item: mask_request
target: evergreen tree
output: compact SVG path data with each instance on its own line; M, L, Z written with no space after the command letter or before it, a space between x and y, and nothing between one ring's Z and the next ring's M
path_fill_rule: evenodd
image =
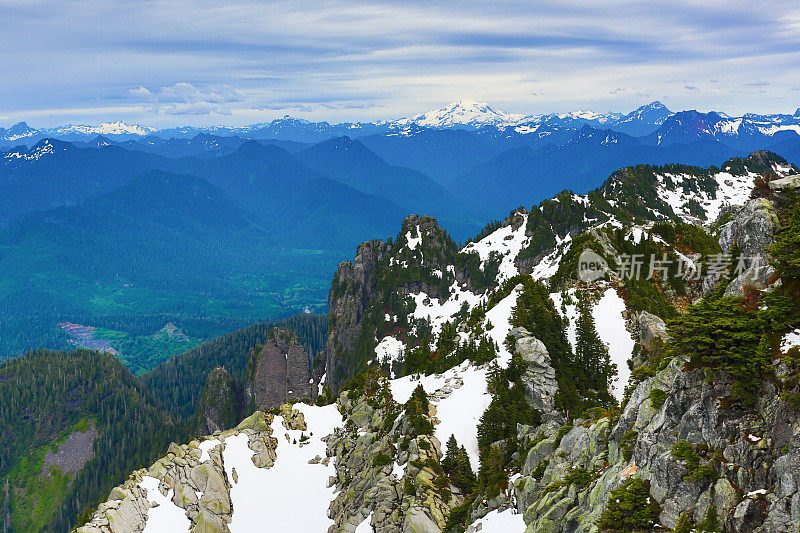
M450 472L454 470L457 458L459 452L459 448L455 437L451 433L451 435L447 442L446 451L445 455L441 462L441 464L444 470Z
M579 375L581 380L585 382L587 387L598 390L606 390L610 387L611 378L613 373L608 348L600 338L597 332L588 297L583 293L578 300L578 309L579 315L577 320L575 353L577 365L581 371Z
M680 516L675 526L672 531L672 533L691 533L692 529L692 525L689 516L685 511Z
M462 490L465 494L469 494L473 490L476 479L476 477L472 469L469 457L465 447L462 446L458 452L455 463L454 472L451 478L454 485Z
M716 506L712 505L709 508L703 521L698 525L697 530L700 533L719 533L720 527L717 510Z
M606 509L602 513L598 525L601 532L620 532L649 531L656 525L660 511L659 505L650 494L650 482L636 478L631 478L624 482L622 486L610 492Z
M791 280L800 280L800 200L793 196L782 212L782 226L775 237L775 242L767 249L771 257L770 263L778 270L785 281Z

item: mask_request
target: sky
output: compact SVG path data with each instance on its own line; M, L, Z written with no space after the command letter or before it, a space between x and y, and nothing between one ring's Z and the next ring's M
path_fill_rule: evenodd
M24 120L34 127L119 120L163 127L178 125L247 124L287 115L333 122L398 118L443 106L453 100L478 100L509 112L530 114L581 109L626 112L656 99L673 109L721 110L729 114L793 112L800 106L800 3L793 1L739 1L601 2L403 1L393 2L339 1L145 0L0 0L0 128Z

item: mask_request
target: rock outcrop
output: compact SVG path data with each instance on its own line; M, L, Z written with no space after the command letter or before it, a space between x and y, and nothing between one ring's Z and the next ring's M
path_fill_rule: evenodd
M515 349L527 364L526 369L522 377L522 381L525 386L525 393L527 402L541 413L544 420L558 420L563 422L563 416L555 409L555 398L558 388L555 371L551 364L550 356L543 342L533 336L525 328L517 327L511 330L511 334L515 339Z
M237 384L235 379L222 367L217 367L208 374L198 410L199 419L198 426L198 434L205 435L233 427L239 422L241 417L242 399L241 387Z
M284 403L306 398L313 398L313 386L308 356L294 332L284 328L275 328L270 332L269 339L259 353L254 355L249 364L252 371L252 380L247 389L248 396L258 409L269 410L275 408Z
M246 434L254 465L260 468L270 468L275 462L277 441L272 435L272 415L258 411L239 424L237 428L217 433L200 441L196 440L180 446L172 444L165 455L148 468L134 471L123 484L113 489L107 498L92 515L87 523L77 529L77 533L137 533L143 531L149 514L158 504L153 502L160 497L167 497L178 507L184 510L194 532L228 532L233 510L231 488L238 481L229 478L225 468L222 454L226 439ZM152 490L161 494L151 494Z
M391 246L381 241L369 241L359 245L355 260L342 262L335 273L328 299L329 307L328 313L329 319L325 371L326 383L334 392L338 391L347 374L343 364L342 355L352 351L356 339L361 331L362 319L366 311L373 302L378 280L378 264L389 251Z
M734 212L730 221L721 226L719 234L719 243L723 253L729 254L737 245L744 267L731 282L726 289L726 295L741 295L745 286L752 286L758 289L763 289L767 287L770 278L774 273L774 269L768 265L766 259L767 255L765 250L773 241L773 236L779 227L779 222L774 206L769 200L762 198L757 198L749 201L742 207Z
M635 316L635 321L638 332L638 341L641 347L651 353L663 345L667 341L668 337L665 321L657 316L646 311L641 311Z
M796 174L770 181L769 186L778 207L780 208L785 205L790 195L796 196L800 190L800 175Z
M415 435L406 414L396 416L400 406L387 407L393 404L363 397L350 400L348 393L343 393L338 400L339 409L347 418L345 425L326 438L328 445L327 455L335 457L336 477L330 480L338 488L336 499L330 504L329 515L336 523L327 533L350 533L366 519L375 533L441 533L451 509L463 501L463 494L442 475L440 463L442 456L441 445L433 435ZM430 420L436 411L431 404Z
M799 469L800 463L800 426L772 383L765 382L756 408L751 413L729 405L725 400L730 394L732 382L723 378L707 381L702 370L684 370L684 361L674 361L663 370L636 386L619 419L603 416L596 420L577 420L560 431L551 426L521 430L520 441L530 446L524 461L523 474L515 483L519 511L524 513L529 533L548 531L595 532L600 514L607 504L609 492L632 476L649 481L650 495L660 506L659 522L673 528L682 512L687 512L694 523L701 523L711 506L715 507L726 532L753 531L775 533L792 531L800 517ZM679 441L688 442L702 468L690 467L672 452ZM666 400L658 406L652 398L655 389L666 392ZM568 474L580 468L588 474L571 482Z

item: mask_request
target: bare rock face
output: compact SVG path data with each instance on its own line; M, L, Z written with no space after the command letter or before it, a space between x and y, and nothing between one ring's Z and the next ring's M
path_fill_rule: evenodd
M337 377L343 374L341 354L350 352L360 331L363 315L372 302L378 280L378 264L389 250L389 245L381 241L369 241L359 245L355 259L340 264L334 277L329 295L329 313L328 340L326 350L326 383L336 391L340 385Z
M646 311L642 311L636 317L636 322L639 334L638 338L640 345L650 353L660 347L668 338L665 322L659 317Z
M516 340L515 348L528 365L522 379L525 386L525 393L527 402L541 412L545 420L561 420L562 417L555 408L555 396L558 391L558 384L548 351L543 342L533 336L525 328L517 327L510 332Z
M741 254L745 256L752 256L764 253L764 249L773 242L773 234L780 227L775 208L769 200L762 198L756 198L749 201L734 213L732 220L720 227L719 243L724 253L730 253L734 245L738 245Z
M294 332L284 328L274 328L270 333L270 338L259 353L255 355L251 361L252 374L253 378L247 394L254 402L257 409L270 410L286 402L312 397L311 373L308 356Z
M748 268L742 272L729 284L725 294L729 296L736 295L741 295L745 286L752 286L759 289L763 289L767 287L769 279L775 271L766 262L766 248L774 242L774 233L779 229L779 221L774 206L769 200L762 198L757 198L749 201L734 213L732 219L720 228L719 243L724 253L730 253L736 244L739 248L741 257L746 259ZM761 257L760 262L752 263L751 258Z

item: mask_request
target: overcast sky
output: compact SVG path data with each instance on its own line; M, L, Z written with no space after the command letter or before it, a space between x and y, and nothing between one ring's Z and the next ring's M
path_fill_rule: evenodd
M745 112L793 112L800 104L800 2L781 1L558 2L363 2L184 0L69 1L0 0L0 127L24 120L34 127L119 120L162 126L181 124L245 124L288 114L314 120L340 121L398 117L438 107L458 98L482 101L509 112L534 113L589 109L597 111L627 111L658 98L672 109L721 110L733 115Z

